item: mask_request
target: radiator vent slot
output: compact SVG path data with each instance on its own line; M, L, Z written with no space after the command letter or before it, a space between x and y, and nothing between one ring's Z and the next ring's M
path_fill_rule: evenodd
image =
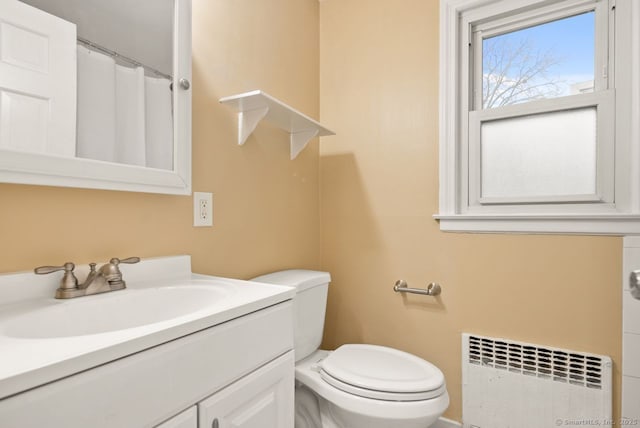
M602 389L602 377L603 361L601 357L576 352L509 341L469 335L468 340L468 362L474 364L539 378L595 389Z

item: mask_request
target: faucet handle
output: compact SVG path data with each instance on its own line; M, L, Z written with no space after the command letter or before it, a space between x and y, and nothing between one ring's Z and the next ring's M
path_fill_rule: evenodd
M68 262L61 266L44 266L38 267L34 269L34 273L39 275L51 273L64 270L65 272L60 285L60 289L71 289L76 288L78 283L77 279L74 274L75 264L71 262Z
M61 266L41 266L34 269L34 274L47 274L55 272L64 270L66 272L71 272L76 268L73 262L68 262Z
M113 258L110 261L111 264L117 265L121 263L130 264L134 264L140 262L140 257L131 257L123 259Z

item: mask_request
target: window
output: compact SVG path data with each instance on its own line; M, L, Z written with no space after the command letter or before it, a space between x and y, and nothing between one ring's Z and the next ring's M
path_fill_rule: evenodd
M630 157L640 143L633 140L634 130L623 118L633 114L638 97L638 81L630 69L636 68L640 41L631 36L637 32L640 5L630 0L580 0L548 1L530 0L443 0L441 55L441 191L439 219L443 230L461 230L535 232L617 233L620 226L601 225L632 216L640 229L639 189L631 180L635 167ZM560 217L563 225L548 223ZM585 219L595 220L587 225Z
M470 56L469 86L472 99L468 114L469 188L469 211L482 207L504 205L519 203L546 205L557 203L592 203L609 204L613 202L613 128L609 125L613 117L613 92L609 90L608 67L609 30L607 1L588 1L569 7L570 2L513 14L507 17L470 25Z

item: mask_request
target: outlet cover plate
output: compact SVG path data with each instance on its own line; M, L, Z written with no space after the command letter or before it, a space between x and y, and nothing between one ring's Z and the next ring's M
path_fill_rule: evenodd
M194 204L193 209L194 221L193 223L194 227L211 227L213 224L213 210L212 193L202 192L193 192L193 198Z

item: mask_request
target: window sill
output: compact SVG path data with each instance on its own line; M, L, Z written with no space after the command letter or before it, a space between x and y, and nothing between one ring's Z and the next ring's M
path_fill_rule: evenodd
M611 235L618 236L634 234L640 234L640 215L632 214L616 214L612 215L483 215L433 215L434 219L439 220L441 231L452 232L484 233L569 234L592 235Z

